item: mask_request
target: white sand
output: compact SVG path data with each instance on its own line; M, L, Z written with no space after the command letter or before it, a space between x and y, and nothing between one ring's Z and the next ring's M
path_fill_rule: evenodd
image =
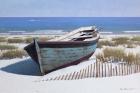
M126 76L107 77L105 78L89 78L80 80L54 81L43 81L39 82L38 80L41 80L46 77L44 76L37 76L38 72L37 69L38 69L36 64L31 60L29 58L25 58L21 59L15 58L17 59L5 60L1 60L0 63L0 93L140 93L140 88L139 84L140 80L140 73ZM76 69L74 65L74 67L69 67L58 71L57 72L58 73L66 72L68 72L66 71L71 69L72 72L73 68ZM49 73L55 76L56 72L53 72L54 73ZM83 63L78 66L85 64L85 63ZM87 62L86 63L91 63L89 62L91 61ZM93 59L92 63L94 61Z
M41 81L49 77L53 77L59 75L63 75L63 74L72 72L76 70L78 70L90 64L95 62L94 56L93 55L90 61L88 61L84 62L76 66L73 66L69 67L56 71L44 76L39 76L39 69L36 63L32 61L29 57L27 58L21 58L23 59L17 58L9 60L0 60L0 93L140 93L140 85L139 87L140 79L140 73L130 75L126 76L118 76L102 78L88 78L79 80L53 81ZM130 49L125 50L127 51L140 51L140 47L136 47L138 48ZM26 45L17 45L19 44L15 45L20 47L18 48L22 48ZM95 53L96 54L102 51L99 49L97 49ZM105 38L109 38L108 36Z

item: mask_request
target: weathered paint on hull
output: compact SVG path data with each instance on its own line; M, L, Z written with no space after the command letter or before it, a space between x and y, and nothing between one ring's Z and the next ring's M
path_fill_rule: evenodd
M52 42L48 43L49 42L43 42L43 43L35 41L35 42L30 44L24 48L32 59L36 62L37 62L40 68L42 74L48 73L53 71L59 69L72 65L75 65L83 61L83 60L87 60L90 56L91 57L94 52L96 48L96 46L98 39L97 40L88 42L54 42L56 43Z
M81 60L80 59L84 58L87 59L92 55L96 48L96 44L89 46L78 47L72 48L40 48L41 66L44 73L47 73L52 71L55 70L55 69L65 65L70 64L74 62L79 60L80 63Z
M87 60L90 56L91 57L94 52L96 48L96 45L99 39L99 37L95 39L90 41L61 41L63 42L55 41L42 42L38 42L35 40L33 41L35 42L30 44L24 48L32 59L36 62L37 62L40 68L41 73L44 74L51 72L55 70L63 68L71 65L75 65L83 61L83 60Z

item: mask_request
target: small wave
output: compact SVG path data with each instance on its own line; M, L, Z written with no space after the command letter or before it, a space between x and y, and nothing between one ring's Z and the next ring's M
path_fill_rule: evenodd
M27 31L7 31L10 33L25 33Z
M140 33L140 31L138 30L134 31L122 31L125 33Z
M38 31L34 31L33 33L40 34L63 34L67 33L63 30L36 30Z
M32 22L39 21L41 20L31 19L26 21Z
M0 35L10 35L10 33L0 33Z
M110 31L106 32L100 32L98 33L105 34L112 34L114 32L108 32Z

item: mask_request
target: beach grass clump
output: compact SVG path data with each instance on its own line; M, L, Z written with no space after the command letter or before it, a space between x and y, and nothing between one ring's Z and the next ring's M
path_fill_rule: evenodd
M130 39L127 37L119 37L115 38L112 38L112 41L114 41L115 45L120 45L127 44L128 43Z
M135 54L131 52L129 52L124 58L124 62L125 62L129 64L140 64L140 53L137 53Z
M135 62L136 64L140 64L140 53L136 53L135 58Z
M15 38L20 38L22 37L14 36L16 37L12 37Z
M16 49L19 48L13 45L0 45L0 50L9 50Z
M113 56L113 61L116 61L114 62L118 61L122 61L123 59L126 55L123 49L121 48L115 48L113 51L112 58Z
M104 46L114 46L114 43L112 41L104 40L100 40L97 44L97 48L102 48Z
M46 41L51 40L47 37L41 37L40 36L39 41Z
M123 61L129 64L134 64L136 59L136 55L134 53L128 52L130 53L127 53L123 59Z
M113 53L113 51L114 53L113 48L111 48L107 47L103 49L104 60L110 61Z
M6 37L0 37L0 42L6 42L7 41Z
M126 52L124 48L119 47L113 48L115 47L106 47L101 51L103 52L96 55L96 59L100 61L101 62L124 62L130 64L140 64L140 53Z
M24 40L20 38L10 38L6 41L8 41L8 43L24 43Z
M7 59L18 58L23 58L21 57L26 56L28 55L24 52L26 51L20 50L16 50L18 49L14 50L9 50L3 53L2 54L1 58L3 59Z
M101 53L99 53L95 55L97 60L99 60L99 62L105 62L104 57L105 56Z
M127 48L136 48L136 45L132 44L127 44Z
M24 39L25 43L29 43L33 42L33 38L32 37L28 37Z
M134 38L133 36L131 40L134 41L139 41L140 43L140 36L134 36Z
M104 48L102 52L103 52L103 55L98 55L97 58L100 59L102 58L103 61L109 62L113 62L122 61L126 54L125 53L123 49L121 48L113 48L108 47ZM100 58L100 56L101 56L101 57Z

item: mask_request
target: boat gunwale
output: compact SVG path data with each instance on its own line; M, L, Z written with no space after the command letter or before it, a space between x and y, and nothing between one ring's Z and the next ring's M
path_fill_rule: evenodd
M89 41L49 41L45 42L41 41L38 41L39 44L79 44L83 43L81 44L87 43L91 43L98 40L98 37L97 39Z
M40 48L45 47L43 46L47 46L51 48L57 48L58 46L58 49L60 45L62 48L65 47L73 47L71 46L76 47L80 46L78 45L83 46L89 46L91 44L97 43L99 39L99 36L97 39L89 41L47 41L45 42L41 41L37 41L37 43L38 43ZM32 43L28 45L25 47L24 48L26 51L26 48L30 47L35 44L34 43L33 41Z

